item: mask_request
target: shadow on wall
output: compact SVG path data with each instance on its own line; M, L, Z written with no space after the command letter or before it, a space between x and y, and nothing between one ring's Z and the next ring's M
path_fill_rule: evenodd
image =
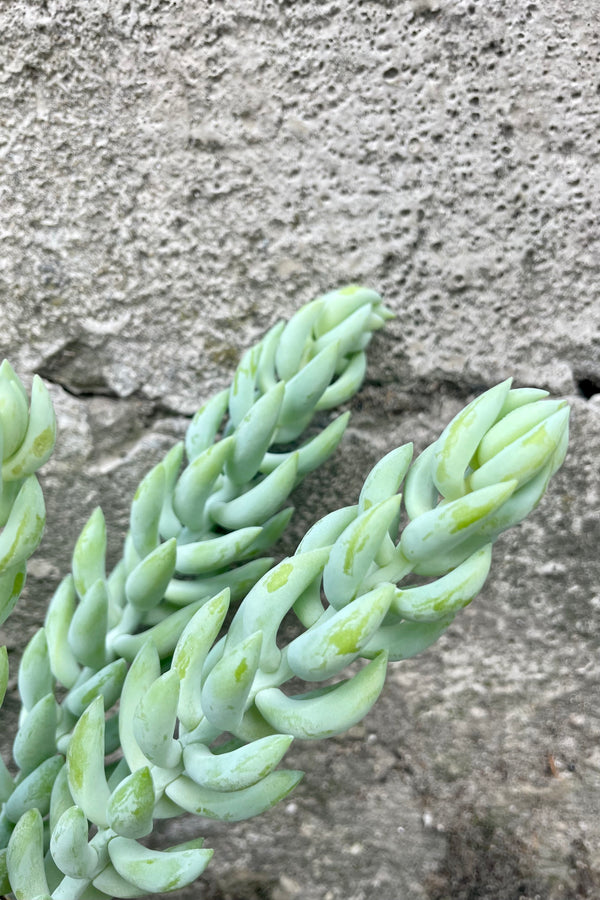
M509 823L502 822L490 810L483 816L468 806L460 810L448 833L446 857L437 872L429 877L426 886L430 900L555 900L585 900L592 900L600 895L600 882L591 867L589 849L579 839L572 842L567 880L558 876L539 878L539 862L534 861L533 849L513 834Z

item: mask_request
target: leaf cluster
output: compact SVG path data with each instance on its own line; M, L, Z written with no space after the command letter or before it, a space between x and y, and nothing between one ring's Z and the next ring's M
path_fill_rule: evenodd
M376 292L353 286L323 295L271 330L241 358L230 388L209 400L192 419L184 440L144 477L135 494L121 559L109 573L106 566L106 525L101 509L95 509L75 544L71 568L51 599L44 624L26 648L18 674L22 709L13 749L16 777L0 762L0 889L22 900L98 900L139 896L183 887L201 874L213 853L200 840L159 852L143 846L155 820L187 814L232 821L258 815L294 789L303 773L278 767L293 739L322 739L344 731L363 718L381 693L389 662L409 658L432 644L481 589L489 572L495 539L535 509L567 450L569 409L535 388L512 388L510 380L489 389L460 412L432 445L414 460L410 443L391 451L368 473L356 504L328 513L307 532L294 555L277 564L263 553L281 536L293 511L283 506L294 487L334 452L347 424L348 412L338 416L312 438L303 437L316 414L348 401L363 381L368 342L390 315ZM7 362L0 369L0 437L3 441L0 552L0 616L9 616L25 580L26 561L38 544L44 527L44 502L35 473L51 453L56 431L53 407L41 379L34 379L30 400ZM290 640L280 627L289 613L296 617L301 634ZM8 668L6 650L0 657L0 688L6 689ZM298 677L307 683L303 694L289 692Z

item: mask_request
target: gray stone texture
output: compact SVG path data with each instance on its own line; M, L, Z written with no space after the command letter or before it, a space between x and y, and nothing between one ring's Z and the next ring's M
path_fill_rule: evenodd
M475 393L513 374L516 385L535 384L572 402L572 444L567 461L535 515L498 543L489 584L438 643L420 658L393 667L383 697L363 725L324 744L294 744L288 761L308 774L289 801L257 820L235 826L193 822L160 828L162 844L203 831L216 856L200 883L177 896L226 900L519 900L569 900L600 897L600 700L599 619L600 389L598 276L600 188L600 5L580 0L354 0L343 2L248 0L11 0L0 5L0 349L26 381L37 370L50 382L60 424L60 442L44 476L49 523L41 550L32 563L27 590L3 634L10 650L13 689L2 711L4 743L15 722L17 661L69 559L77 533L97 502L105 508L114 560L126 527L129 502L138 480L184 430L189 416L213 391L227 384L240 353L278 319L326 288L357 280L378 289L398 316L371 344L369 371L342 449L296 492L297 514L279 552L291 552L306 526L326 510L354 501L366 470L387 449L412 438L420 450Z

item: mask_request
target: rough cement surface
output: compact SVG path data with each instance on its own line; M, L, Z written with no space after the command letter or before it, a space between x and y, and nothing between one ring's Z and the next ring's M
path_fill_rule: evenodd
M99 501L107 514L113 559L126 526L128 505L137 481L185 429L187 416L229 377L241 352L279 318L324 289L357 279L378 289L399 316L372 344L368 376L342 450L296 492L297 514L280 553L291 552L306 526L325 510L354 500L367 468L386 450L411 438L422 448L474 393L512 374L518 384L536 384L573 401L573 436L568 460L536 514L498 544L490 584L433 649L393 670L384 694L366 722L346 738L294 746L288 760L308 773L290 801L255 821L234 826L187 823L185 835L203 831L218 853L200 884L178 895L215 900L399 900L569 900L600 896L600 707L599 618L600 392L598 275L600 10L580 0L294 2L181 0L16 0L0 5L0 309L0 350L26 379L37 370L51 383L61 427L60 444L45 474L49 527L19 607L4 630L14 677L22 646L37 627L83 523ZM4 740L15 722L14 690L2 710Z

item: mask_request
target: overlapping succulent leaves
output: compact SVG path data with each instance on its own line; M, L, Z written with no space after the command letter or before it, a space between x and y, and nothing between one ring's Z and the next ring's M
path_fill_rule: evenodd
M333 452L347 424L347 413L307 440L302 437L316 412L330 409L350 398L361 384L365 369L365 349L374 331L382 327L390 315L375 292L352 286L324 295L301 309L287 324L279 323L241 359L231 388L212 399L195 415L185 439L142 481L132 505L131 526L121 561L109 575L105 564L106 534L103 513L97 508L82 531L74 550L72 573L63 580L51 602L44 627L26 649L19 676L23 704L14 757L21 770L15 780L3 771L3 792L11 798L0 819L3 845L20 815L35 801L46 805L59 761L69 746L75 724L95 698L101 697L107 710L119 699L128 664L148 638L152 640L162 658L170 655L186 623L203 603L226 586L234 598L240 598L273 561L260 556L282 533L293 510L281 508L294 486ZM1 584L0 611L10 612L24 579L24 561L38 543L43 525L43 500L33 472L49 456L55 435L54 412L41 379L35 377L29 417L25 392L7 362L1 369L0 414L4 446L2 510L6 524L0 539L6 576ZM109 717L104 734L107 753L119 746L118 720ZM59 704L52 695L57 681L67 692ZM0 674L8 673L5 653ZM185 448L188 463L181 472Z
M6 359L0 366L0 457L1 467L0 492L0 625L4 622L14 607L25 582L27 560L39 545L45 524L45 507L41 489L35 473L51 455L56 437L56 421L50 396L41 379L36 375L33 380L30 403L25 388Z
M41 489L35 473L51 455L56 437L56 421L50 396L40 377L34 376L30 401L24 386L8 362L4 361L0 366L0 458L1 466L0 489L0 625L4 623L14 608L25 583L27 561L41 541L45 523L45 506ZM27 765L36 764L36 748L23 731L15 747L15 755ZM3 760L0 757L0 802L6 801L14 790L14 782ZM0 648L0 707L7 687L9 672L6 646ZM52 715L49 702L39 704L38 721L45 737L52 728ZM5 852L0 851L0 885L8 890ZM5 846L6 828L0 824L0 846Z
M437 441L410 466L412 450L409 444L392 451L377 464L366 479L357 505L327 516L308 533L295 554L262 578L242 602L230 628L219 664L225 670L228 653L240 655L244 643L261 634L260 656L247 652L242 658L255 672L253 684L239 705L244 710L238 725L230 721L228 729L244 741L271 730L304 738L323 737L343 731L362 718L377 697L385 679L385 659L405 659L428 647L446 629L458 611L471 602L482 587L490 568L492 544L503 531L521 521L539 502L554 471L562 464L567 448L569 410L565 402L545 400L543 392L511 388L509 380L481 395L456 416ZM280 685L294 675L317 684L336 676L359 656L373 660L348 679L296 698L283 692ZM276 640L276 627L291 608L306 630L281 649ZM406 524L399 532L400 498L398 490L406 475ZM421 584L406 584L412 576L431 576Z
M138 896L185 885L201 872L211 855L198 844L161 852L148 850L139 842L151 831L153 819L187 813L233 821L259 814L288 794L302 776L299 772L277 768L293 738L320 739L343 731L364 717L383 688L388 660L408 658L433 643L483 586L491 561L491 545L502 531L521 520L537 504L566 451L568 408L537 391L500 384L472 402L413 463L410 444L390 452L368 475L356 505L328 514L309 530L295 554L275 566L255 557L285 526L277 510L310 458L311 467L330 446L327 429L299 450L278 453L272 444L296 440L316 407L347 396L343 382L352 368L362 376L360 333L385 318L371 293L341 316L340 300L308 304L287 327L277 326L242 360L231 391L212 400L196 417L185 440L190 463L179 476L182 451L178 447L144 479L133 503L130 532L122 561L107 579L104 570L104 521L97 512L85 528L73 556L73 575L63 582L51 604L44 634L26 650L23 666L24 714L22 728L47 735L48 755L17 750L26 768L4 807L4 829L11 835L7 854L12 890L24 897L53 895L54 900ZM56 678L69 690L60 707L46 700ZM225 634L219 638L231 601L245 594ZM281 688L296 676L308 683L302 695ZM290 612L296 617L301 633L280 626ZM107 767L105 755L121 747L123 758ZM348 322L360 323L350 342L343 332ZM44 832L50 839L50 851L40 864ZM21 849L25 834L38 855ZM230 419L215 442L228 404ZM428 582L405 585L411 573ZM404 510L398 492L404 480ZM89 823L98 829L89 842ZM120 697L118 714L110 709Z

